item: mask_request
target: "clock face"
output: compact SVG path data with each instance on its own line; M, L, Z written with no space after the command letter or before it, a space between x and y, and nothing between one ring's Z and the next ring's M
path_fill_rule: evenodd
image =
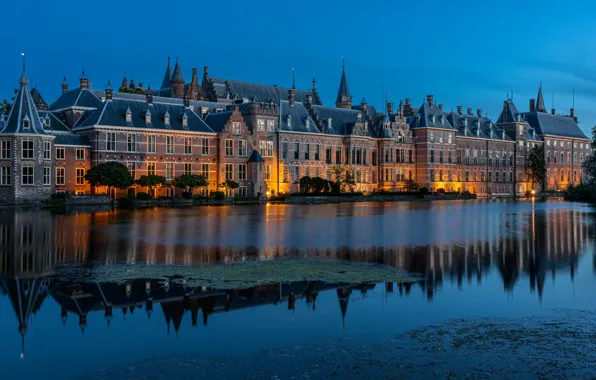
M342 96L342 101L347 101L347 97L346 96Z

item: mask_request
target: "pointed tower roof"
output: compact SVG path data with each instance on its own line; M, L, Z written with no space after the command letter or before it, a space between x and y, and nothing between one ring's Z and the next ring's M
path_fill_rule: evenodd
M540 86L538 92L536 104L536 111L546 113L547 111L545 105L543 96L542 91L542 83L541 81Z
M342 56L342 74L338 91L338 94L336 99L336 103L341 103L346 101L351 102L351 96L350 94L346 76L345 69L345 61Z
M129 86L128 83L127 74L125 70L124 75L124 76L122 80L121 87L129 88L127 87Z
M171 81L172 75L170 61L170 57L168 57L168 62L166 70L160 89L163 89L170 88Z
M37 88L33 88L30 93L34 102L34 103L39 110L47 110L48 106L48 105Z
M177 57L176 63L173 74L172 73L171 81L179 81L184 82L184 80L180 66Z
M48 135L44 130L36 109L34 101L28 88L29 82L25 72L25 64L23 59L23 70L20 80L19 78L20 87L7 120L4 124L4 128L0 132L3 134L31 134Z

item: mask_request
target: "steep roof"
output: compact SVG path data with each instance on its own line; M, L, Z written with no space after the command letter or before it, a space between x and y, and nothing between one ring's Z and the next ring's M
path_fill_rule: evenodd
M353 126L358 120L358 110L337 108L333 107L317 106L313 106L313 110L317 116L317 119L322 127L325 134L345 135L350 134Z
M556 136L577 138L588 139L582 131L577 124L571 117L559 115L553 115L541 112L527 112L523 114L531 127L535 128L537 133L541 135L552 135Z
M231 111L225 111L227 112L222 112L211 114L209 114L205 120L207 124L213 131L217 132L221 132L225 126L229 119L231 115Z
M75 126L74 130L90 127L97 125L134 128L146 128L160 130L171 130L212 133L213 131L197 114L182 105L156 102L154 97L153 103L149 104L145 101L117 99L108 100L102 103L101 107L85 116L81 117L83 121ZM151 124L146 124L145 117L148 110L151 116ZM183 127L183 115L186 115L188 123L188 128ZM131 122L126 122L126 115L129 110L131 117ZM165 113L169 114L169 125L165 124Z
M283 100L289 100L289 88L280 87L272 85L259 84L218 78L210 78L217 96L220 99L242 99L254 102L268 102L272 101L276 102L280 99ZM295 98L296 102L306 103L307 95L312 95L314 94L310 91L296 89L295 92ZM320 98L313 96L313 104L320 104Z
M167 66L162 82L160 89L165 89L170 87L171 83L171 79L172 75L170 63L170 57L168 57L168 62Z
M95 95L94 91L84 88L79 88L74 89L69 91L61 95L55 102L50 105L49 109L53 111L75 107L88 108L97 108L101 106L101 99Z
M473 137L485 139L507 141L512 141L512 139L506 134L504 130L496 125L489 119L485 117L479 117L476 115L460 114L456 112L447 113L447 119L451 125L453 125L457 131L455 135L465 137Z
M45 127L45 129L50 131L65 132L69 132L70 130L66 124L65 120L62 119L60 113L55 113L48 111L41 110L37 112L43 124L47 118L50 124L49 127Z
M497 121L497 124L502 124L520 122L525 122L521 118L521 113L517 109L512 100L513 99L509 99L504 101L504 105L500 115Z
M344 96L348 99L346 100L351 102L351 97L347 81L347 79L345 71L345 64L342 63L342 74L336 100L336 103L339 103L344 102L343 98Z
M20 85L19 89L9 115L4 124L0 129L0 134L21 134L44 135L48 135L44 129L33 99L32 98L28 88L29 81L24 70L19 81ZM28 121L29 125L28 129L23 128L24 121Z
M264 160L263 158L257 150L253 150L253 151L247 162L264 162Z
M299 132L321 133L321 132L314 121L309 114L307 110L302 103L295 102L294 106L291 106L289 101L280 101L280 123L279 130Z
M546 113L547 111L545 105L543 96L542 91L542 83L541 83L539 88L537 97L536 106L536 111Z
M176 63L173 74L172 73L171 81L180 81L184 82L184 80L180 66L178 61L177 59Z
M48 106L41 94L37 88L33 88L30 93L35 105L41 105L46 107Z
M418 110L410 122L410 128L421 128L425 127L432 128L455 129L450 123L447 119L445 115L439 108L435 103L424 102Z

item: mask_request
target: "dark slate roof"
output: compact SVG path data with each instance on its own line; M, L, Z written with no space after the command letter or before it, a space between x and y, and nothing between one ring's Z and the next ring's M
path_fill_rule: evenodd
M504 105L500 115L497 121L497 124L501 124L519 122L525 122L521 118L521 113L519 113L516 107L511 99L507 99L509 100L504 101Z
M160 89L165 89L170 88L172 74L171 70L170 61L170 57L168 57L168 63Z
M346 66L342 67L342 74L339 87L337 96L336 101L338 103L342 102L342 96L346 96L349 102L350 100L351 102L351 97L349 89L345 72L345 67Z
M222 112L211 114L209 114L205 120L207 124L213 131L217 132L221 132L225 126L229 119L232 111L225 111L227 112Z
M393 138L393 134L391 128L385 128L384 125L391 122L390 118L386 115L383 115L383 116L379 122L378 133L378 137L381 138Z
M539 88L537 97L536 106L536 111L539 112L547 112L545 105L543 96L542 91L542 83Z
M279 129L286 131L320 133L321 132L314 121L309 114L307 110L302 103L295 102L294 106L291 106L289 101L282 101L280 103L280 124Z
M54 139L55 145L59 145L78 146L90 147L91 145L87 137L80 135L72 133L55 133L56 138Z
M63 119L61 114L48 111L38 111L39 116L43 123L45 119L50 119L50 124L49 128L45 128L46 130L62 132L69 132L70 130L66 124L65 120Z
M53 111L58 110L74 107L97 108L101 106L101 99L95 95L94 91L84 88L76 88L65 93L60 96L55 102L50 105L49 109Z
M567 116L555 115L539 112L527 112L523 114L530 126L536 129L536 133L540 135L552 135L565 137L580 138L587 139L586 135L581 130L576 122L571 118Z
M12 107L9 115L0 131L3 134L29 134L48 135L44 129L28 87L29 82L24 71L19 81L20 83L20 87ZM22 120L29 120L30 126L29 130L22 130Z
M94 111L87 116L84 121L76 125L74 130L97 125L122 127L145 128L161 130L170 130L201 132L213 132L201 118L191 110L180 105L156 102L154 97L154 102L150 105L143 101L116 99L105 101L100 108ZM188 120L188 128L183 128L182 115L186 113ZM131 112L132 122L127 124L126 120L126 113L129 108ZM151 124L146 124L145 119L145 115L148 110L151 114ZM167 112L170 116L170 126L164 124L164 116Z
M248 162L264 162L264 160L263 158L257 150L253 150L252 154L251 155L248 160Z
M279 99L289 101L289 88L285 88L271 85L260 84L215 78L211 78L215 90L219 99L242 99L253 102L261 102L266 103L272 100L278 102ZM312 91L300 90L295 90L295 101L305 103L307 95L312 95ZM317 104L318 97L313 97L313 104Z
M495 140L508 141L512 141L510 137L505 133L503 129L494 124L491 120L485 117L478 117L477 115L459 114L456 112L451 112L446 115L449 122L452 125L456 128L456 135L464 137L464 136Z
M180 66L178 61L177 61L175 66L174 71L171 78L171 81L181 81L183 82L184 80Z
M417 110L416 115L411 119L410 124L410 128L420 128L427 127L431 128L454 129L454 127L450 124L445 115L438 107L434 102L432 105L427 102L424 102L421 107Z
M42 104L47 106L47 104L43 98L41 94L37 88L33 88L30 93L31 93L31 96L35 104Z
M313 106L313 109L321 126L323 126L325 134L345 135L351 133L352 126L357 122L358 111L356 110L338 108L321 106ZM328 119L331 119L331 129L329 126Z
M371 105L367 105L367 115L369 119L369 121L374 121L374 120L378 113L375 107ZM362 108L363 107L359 104L357 105L353 105L352 108L354 110L361 110Z

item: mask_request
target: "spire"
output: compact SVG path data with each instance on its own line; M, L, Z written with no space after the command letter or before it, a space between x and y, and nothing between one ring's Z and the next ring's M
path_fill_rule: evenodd
M336 108L342 108L351 109L352 102L352 98L350 94L346 76L345 69L345 61L343 56L342 59L342 74L339 88L338 93L336 100Z
M124 76L122 80L121 87L128 88L128 84L127 73L125 70L124 75Z
M170 61L170 57L168 57L168 62L166 70L160 89L165 89L170 87L171 82L170 82L172 75Z
M292 89L296 90L295 81L295 71L293 67L292 69Z
M536 112L541 112L546 113L547 111L545 107L544 98L543 99L542 88L542 82L541 80L537 97L536 104Z
M26 63L25 54L23 53L21 53L22 57L22 62L23 68L21 77L19 81L19 82L21 86L28 86L29 82L28 78L26 76Z
M173 74L171 78L171 81L179 81L184 82L184 80L180 66L178 61L178 57L177 56L176 63Z

